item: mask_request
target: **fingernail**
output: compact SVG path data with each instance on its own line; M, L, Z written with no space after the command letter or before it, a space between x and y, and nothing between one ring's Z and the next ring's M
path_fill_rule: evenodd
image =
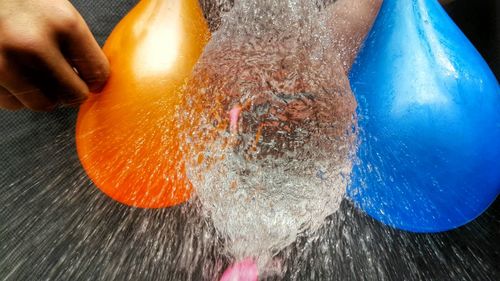
M100 93L103 89L106 84L105 80L100 82L97 82L91 83L88 85L89 89L90 92L95 93Z

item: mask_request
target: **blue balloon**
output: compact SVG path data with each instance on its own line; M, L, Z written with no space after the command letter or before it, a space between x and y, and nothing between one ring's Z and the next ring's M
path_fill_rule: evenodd
M446 13L436 0L385 0L375 24L350 74L352 88L358 102L359 147L348 195L361 209L379 221L400 229L418 232L436 232L448 230L463 225L477 217L494 201L500 190L500 94L498 82L484 60Z

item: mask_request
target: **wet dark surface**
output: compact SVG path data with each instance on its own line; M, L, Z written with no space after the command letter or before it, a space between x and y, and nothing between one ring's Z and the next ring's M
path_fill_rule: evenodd
M500 9L500 2L496 0L484 0L480 1L460 0L456 0L446 6L446 9L453 19L475 46L489 64L498 79L500 72L499 56L500 36L499 28L500 26L500 17L498 16Z
M67 109L45 114L26 112L0 112L0 280L211 280L227 267L227 259L222 255L221 242L214 238L213 228L202 221L192 205L160 210L143 210L126 207L111 200L93 187L80 166L74 146L74 129L76 110ZM282 260L283 274L269 278L279 280L500 280L500 204L498 200L479 218L465 226L452 231L436 234L417 234L394 230L379 223L360 212L347 199L343 202L340 212L329 217L316 240L302 238L279 254L277 258ZM73 1L88 21L98 41L102 43L115 24L137 1L83 1ZM496 70L498 65L493 58L490 63Z

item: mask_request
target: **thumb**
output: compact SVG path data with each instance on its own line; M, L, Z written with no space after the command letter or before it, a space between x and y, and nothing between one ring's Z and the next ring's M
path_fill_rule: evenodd
M328 21L328 27L331 28L335 50L339 52L341 62L348 73L361 46L373 24L383 0L338 0L326 10Z
M64 34L61 42L64 55L68 61L77 71L79 76L87 85L90 91L97 92L101 90L107 81L109 74L109 63L106 57L96 41L90 30L84 20L78 14L78 24L74 25L74 29Z

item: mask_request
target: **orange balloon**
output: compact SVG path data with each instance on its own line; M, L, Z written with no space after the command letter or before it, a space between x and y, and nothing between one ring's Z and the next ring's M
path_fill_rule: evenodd
M175 118L176 107L180 106L182 98L181 87L191 72L209 38L209 31L197 0L142 0L117 26L105 44L104 51L110 61L111 74L108 82L101 94L91 94L88 100L80 108L76 129L76 142L78 155L83 167L91 179L105 194L122 203L136 207L149 208L157 208L177 205L189 199L192 187L186 177L180 149L182 142L179 136L181 128Z

